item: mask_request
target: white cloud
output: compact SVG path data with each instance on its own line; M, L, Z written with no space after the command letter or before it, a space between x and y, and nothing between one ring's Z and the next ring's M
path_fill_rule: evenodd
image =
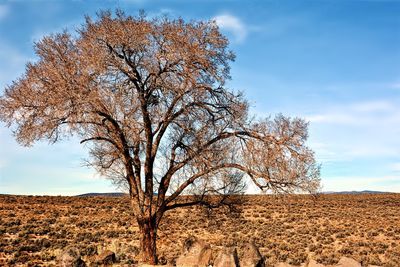
M400 82L394 82L396 83L392 83L388 85L389 88L398 89L400 89Z
M339 157L335 151L331 151L331 148L329 144L320 142L309 142L309 146L313 148L313 150L317 152L318 156L318 162L325 164L333 161Z
M400 172L400 162L395 163L389 164L389 169L395 172Z
M369 124L378 123L377 118L383 119L385 121L389 120L395 122L400 121L400 108L395 104L390 101L386 100L378 100L372 101L359 102L347 105L339 105L331 107L326 108L326 111L321 113L312 115L306 116L306 120L307 120L313 123L338 124L365 124Z
M350 107L353 109L359 112L391 112L395 110L395 105L392 103L388 101L380 100L377 101L372 101L357 103L356 103Z
M0 170L6 166L6 161L5 160L0 158Z
M317 158L320 162L329 163L351 164L351 162L359 160L381 160L400 157L400 140L398 137L400 133L400 106L396 98L385 99L351 103L346 105L342 104L341 105L323 106L320 112L305 117L310 123L310 147L316 152Z
M157 15L167 15L169 16L176 15L176 13L174 9L168 8L162 8L159 10L159 14Z
M9 7L6 5L0 5L0 20L1 20L7 16L9 12Z
M223 30L230 32L234 35L236 41L240 43L244 41L246 37L248 32L246 27L242 21L238 18L230 14L222 14L213 18L219 27Z
M353 123L357 121L354 117L347 115L349 114L329 113L324 113L326 114L322 114L306 116L306 120L311 122L312 123L316 123L345 124L349 124Z

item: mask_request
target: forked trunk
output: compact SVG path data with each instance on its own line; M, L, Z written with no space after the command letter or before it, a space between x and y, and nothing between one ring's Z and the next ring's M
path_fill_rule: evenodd
M152 265L156 265L157 263L156 244L156 238L157 230L156 221L153 217L149 219L145 219L145 220L138 221L140 233L140 250L141 248L140 259L143 264L144 263Z

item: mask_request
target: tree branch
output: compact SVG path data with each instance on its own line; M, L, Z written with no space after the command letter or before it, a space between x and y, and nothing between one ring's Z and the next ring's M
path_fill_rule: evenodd
M95 137L87 138L80 141L80 144L82 144L89 141L96 141L94 140L101 141L105 141L110 143L115 146L118 150L121 150L121 147L114 141L108 138L103 137L99 136L97 136Z

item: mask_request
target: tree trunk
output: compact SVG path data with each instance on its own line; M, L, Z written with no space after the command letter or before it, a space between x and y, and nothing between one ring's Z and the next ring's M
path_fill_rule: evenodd
M147 218L142 220L138 220L138 222L140 233L140 247L141 251L140 255L142 263L153 265L157 265L156 243L156 239L157 227L155 218Z

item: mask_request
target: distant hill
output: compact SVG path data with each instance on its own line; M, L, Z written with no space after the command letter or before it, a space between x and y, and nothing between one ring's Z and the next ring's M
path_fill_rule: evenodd
M111 193L87 193L78 195L75 197L92 197L96 196L109 197L117 197L126 196L127 194L119 192L113 192Z
M344 195L361 194L390 194L391 192L374 191L370 190L364 190L362 191L330 191L322 192L322 194L340 194ZM112 192L108 193L88 193L77 195L75 196L78 197L93 197L97 196L104 197L119 197L126 196L129 194L118 192Z
M339 192L331 191L323 192L323 194L383 194L392 193L390 192L375 191L369 190L364 190L362 191L337 191Z

